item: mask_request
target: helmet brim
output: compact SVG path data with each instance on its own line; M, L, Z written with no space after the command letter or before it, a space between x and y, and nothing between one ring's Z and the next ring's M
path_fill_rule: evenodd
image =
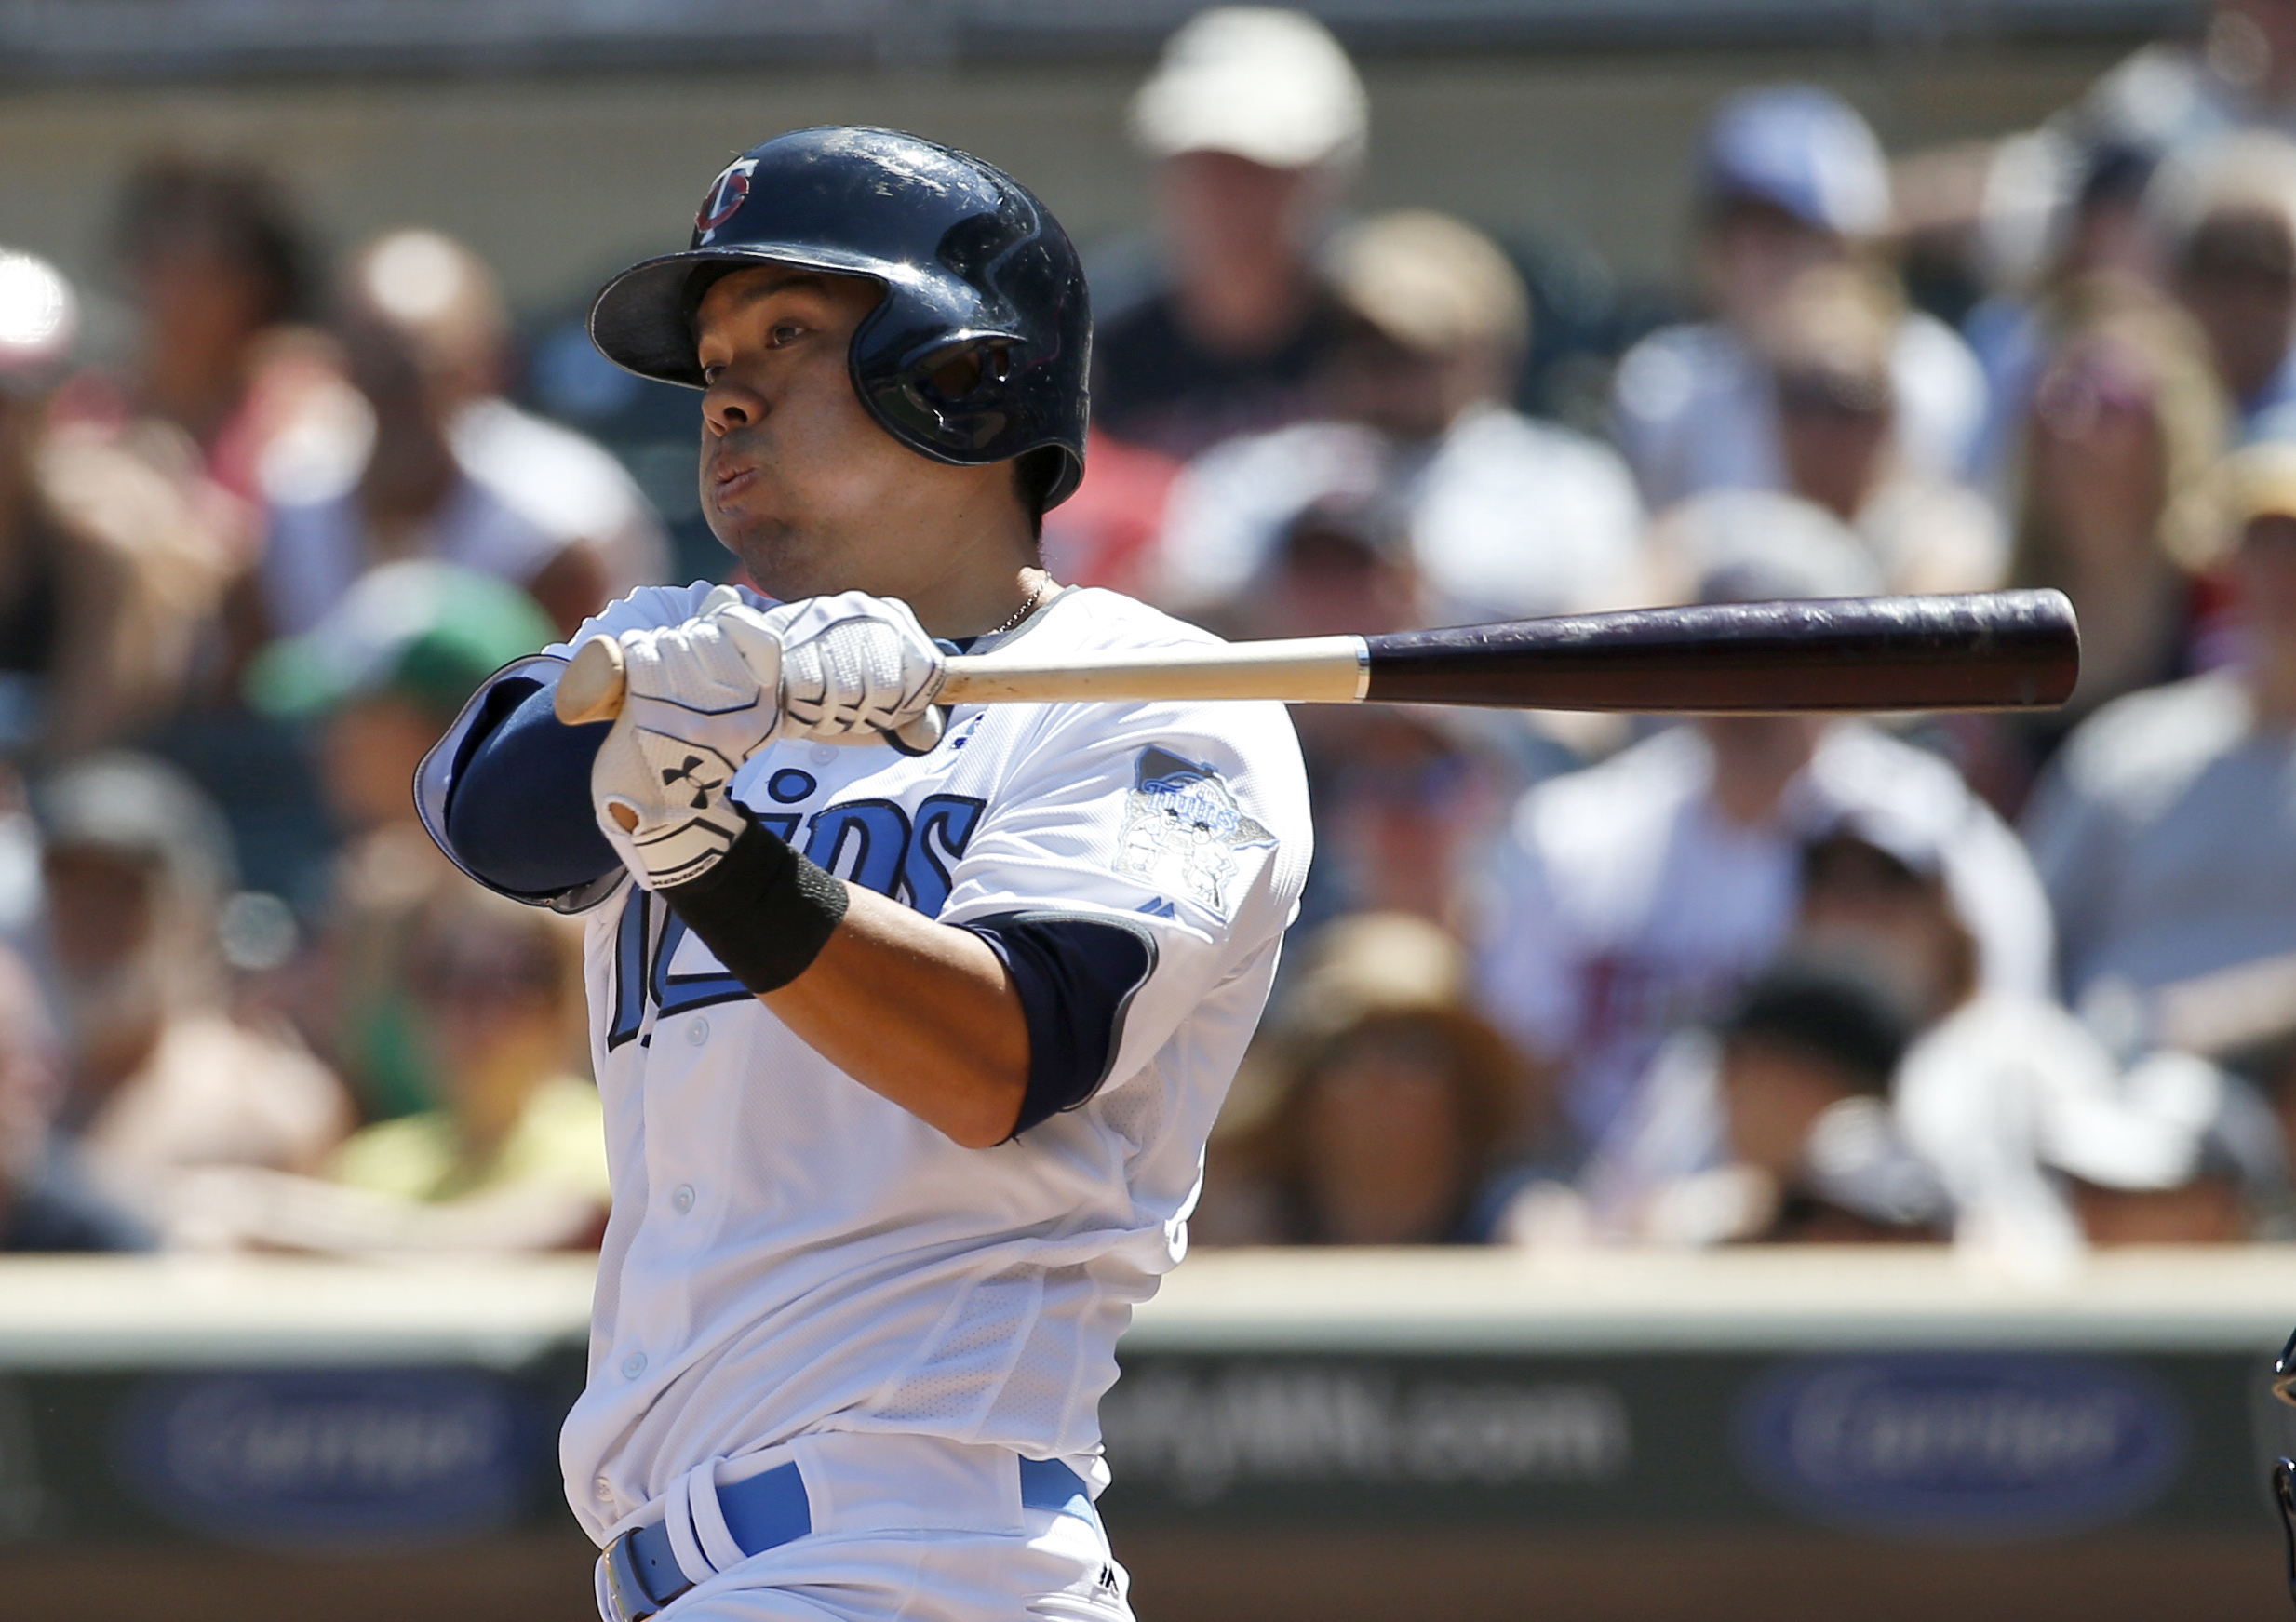
M639 376L697 389L705 386L698 361L689 291L695 273L705 266L776 263L885 282L885 264L867 256L792 244L767 243L683 251L642 261L615 276L599 291L589 312L588 331L597 349L614 364Z

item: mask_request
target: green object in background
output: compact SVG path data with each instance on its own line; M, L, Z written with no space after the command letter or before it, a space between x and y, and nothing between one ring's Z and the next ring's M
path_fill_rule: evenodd
M561 1075L540 1081L528 1095L507 1134L482 1159L474 1160L452 1110L436 1108L363 1127L335 1151L326 1173L333 1182L403 1200L439 1202L519 1188L547 1187L593 1198L602 1213L612 1194L604 1150L602 1108L597 1088L586 1079Z
M441 1102L431 1080L436 1066L420 1035L419 1017L405 989L393 985L355 1012L350 1024L350 1052L345 1056L364 1119L372 1122L394 1119L437 1108Z
M490 674L556 639L552 625L527 593L504 580L445 563L406 560L368 572L312 631L273 642L251 664L245 681L248 702L262 714L288 720L322 716L356 700L385 692L402 694L442 718L450 718Z

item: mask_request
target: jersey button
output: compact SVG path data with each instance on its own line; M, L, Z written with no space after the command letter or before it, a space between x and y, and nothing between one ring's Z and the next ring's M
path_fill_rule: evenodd
M601 1474L594 1479L593 1487L595 1495L601 1500L610 1499L612 1495L612 1487L608 1476Z
M686 1027L685 1037L690 1045L699 1047L705 1045L709 1039L710 1027L706 1017L697 1015L690 1021Z
M675 1191L672 1198L672 1203L676 1211L681 1214L690 1213L695 1203L696 1194L691 1185L681 1185Z
M622 1371L626 1378L634 1380L642 1375L647 1364L647 1359L642 1352L630 1354L622 1363Z
M816 765L827 765L835 759L836 752L834 748L826 744L815 746L810 753L810 760Z

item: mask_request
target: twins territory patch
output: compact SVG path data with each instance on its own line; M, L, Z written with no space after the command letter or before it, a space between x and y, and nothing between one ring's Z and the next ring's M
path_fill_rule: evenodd
M1273 833L1241 810L1229 786L1213 768L1188 761L1153 745L1137 757L1134 787L1129 791L1115 867L1118 872L1187 898L1223 919L1228 917L1228 886L1238 871L1234 851L1275 844Z

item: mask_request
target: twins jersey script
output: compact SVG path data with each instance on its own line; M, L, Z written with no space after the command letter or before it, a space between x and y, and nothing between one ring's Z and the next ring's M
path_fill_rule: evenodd
M746 763L732 791L772 830L835 874L954 925L1047 913L1120 922L1147 945L1148 970L1124 1004L1102 1085L1083 1103L989 1150L963 1148L820 1058L728 974L658 898L627 882L589 913L585 959L595 1064L605 1108L613 1199L600 1262L586 1390L565 1423L561 1456L574 1512L601 1541L691 1468L823 1430L892 1432L1000 1445L1037 1458L1062 1458L1099 1484L1097 1401L1116 1377L1114 1347L1131 1312L1183 1254L1205 1139L1263 1006L1311 852L1306 784L1293 731L1281 705L1169 704L957 706L936 748L912 757L887 744L774 744ZM1067 590L1000 641L1043 653L1202 644L1208 635L1105 590ZM697 610L705 586L637 592L576 635L677 623Z

